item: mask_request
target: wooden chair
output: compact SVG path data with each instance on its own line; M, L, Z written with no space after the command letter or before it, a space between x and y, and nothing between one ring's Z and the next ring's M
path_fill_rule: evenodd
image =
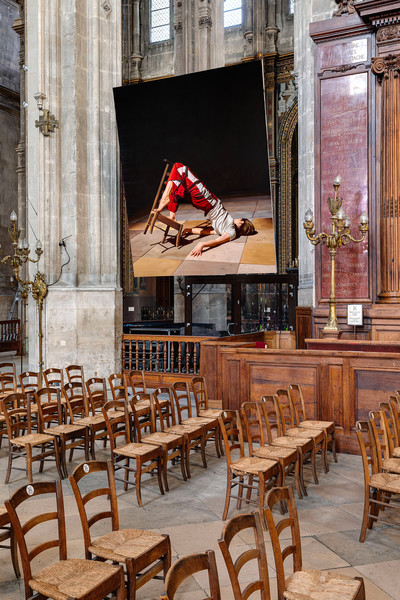
M11 553L11 558L14 571L16 578L20 578L20 571L18 561L18 557L16 540L13 527L12 527L9 515L7 510L4 506L0 506L0 548L5 549L10 549ZM10 540L8 545L3 544L8 540Z
M171 563L171 546L169 536L139 529L119 529L118 507L114 474L112 462L91 461L78 466L69 478L78 507L84 536L85 556L88 559L96 558L102 560L106 560L125 565L127 576L128 600L136 600L136 591L153 578L165 578ZM105 520L111 520L111 531L99 537L93 538L91 532L91 528L94 524ZM101 513L97 505L102 495L104 500ZM79 483L84 479L85 494ZM107 476L107 485L103 484L105 472ZM100 488L99 479L96 475L102 475ZM157 576L163 570L164 577ZM97 488L93 488L93 484L97 484ZM92 500L96 503L93 507Z
M208 577L208 583L210 592L204 600L221 600L221 596L219 582L218 574L214 551L208 549L207 552L188 555L181 558L172 566L168 572L166 579L166 593L160 596L160 600L174 600L177 591L182 582L196 573L203 571L207 571Z
M270 592L268 568L263 531L260 514L255 512L251 514L238 515L229 520L223 529L221 537L218 541L228 572L235 600L245 600L256 591L260 592L259 598L262 600L270 600ZM247 568L249 561L257 560L258 576L258 580L251 582L242 590L239 580L240 573L244 566ZM230 547L232 542L238 534L244 532L251 534L251 540L250 544L256 547L247 549L238 556L236 552L233 558Z
M382 421L382 425L385 429L387 448L389 458L395 457L396 458L400 458L400 453L399 436L398 425L399 421L398 417L397 410L393 410L393 406L390 401L388 402L380 402L379 407Z
M40 466L39 471L42 472L45 459L52 457L55 459L57 470L60 478L63 477L59 454L59 450L56 439L52 435L41 433L32 433L32 426L29 394L27 399L26 406L18 405L20 401L20 396L26 396L23 394L15 394L15 399L11 396L0 402L1 411L5 417L9 443L8 466L5 481L6 485L9 481L12 468L26 471L29 484L33 482L32 469L32 463L40 460ZM24 458L25 462L25 469L13 466L13 461L19 458Z
M107 435L107 427L102 413L89 415L88 401L84 392L84 386L80 383L66 383L63 388L63 395L66 402L70 423L79 426L87 426L89 433L89 445L91 458L95 460L95 440L102 439ZM70 459L71 461L74 449L70 449Z
M178 435L183 435L185 440L185 456L186 460L185 469L188 478L191 478L190 463L190 450L200 450L203 464L206 469L207 465L205 455L205 428L201 425L176 423L174 404L172 394L169 388L158 388L153 395L156 412L160 422L160 427L161 431L171 433Z
M362 456L364 476L364 505L363 518L360 536L360 542L364 542L367 528L371 529L374 523L379 517L379 511L383 508L387 508L391 498L391 494L400 494L400 476L395 474L383 472L379 472L376 446L371 426L369 422L356 422L356 432ZM387 521L380 519L381 521L393 525L393 521ZM392 504L392 508L400 508L399 506Z
M231 498L237 499L237 509L241 508L242 501L251 502L257 505L263 515L265 493L270 486L276 484L280 485L282 475L280 465L278 461L245 456L243 434L239 411L226 410L219 419L220 426L223 438L227 465L227 478L226 497L222 521L227 518ZM258 500L251 500L251 494L254 489L258 494ZM235 450L239 450L239 458L234 460L233 454ZM237 496L231 492L238 487ZM245 489L246 493L245 499L243 496Z
M284 435L291 437L311 438L315 445L315 452L321 452L321 457L322 463L325 473L329 472L329 467L327 459L327 434L325 430L321 428L316 429L296 427L295 412L288 390L284 389L280 389L275 396L275 401L279 404L281 418L284 428Z
M294 474L296 488L299 499L303 497L300 479L300 461L297 449L271 446L268 437L272 439L272 435L266 437L264 429L262 409L263 405L261 402L244 402L241 408L241 417L245 427L246 435L249 447L249 454L256 457L274 460L278 460L281 466L282 472L282 486L284 486L286 475Z
M106 381L104 378L94 377L87 380L85 384L90 411L93 416L97 414L101 413L102 408L108 400L107 395Z
M5 504L12 523L20 552L24 578L25 600L33 598L41 599L50 598L57 600L72 598L76 600L101 600L110 593L115 592L117 600L125 600L125 587L122 567L84 559L67 559L65 516L61 481L53 481L24 486L17 490ZM58 549L58 561L32 573L31 560L50 548ZM46 527L41 526L39 544L28 551L25 534L46 522ZM24 523L20 520L19 509L22 504L25 515L29 511L29 519ZM50 495L52 510L46 510ZM57 527L56 533L51 526L52 521Z
M77 365L70 365L65 368L65 370L67 377L69 383L80 383L83 388L85 382L84 371L83 366Z
M162 453L162 449L158 446L142 443L131 443L130 420L127 404L122 400L113 400L106 403L102 409L103 414L106 424L110 443L111 457L115 472L121 470L125 470L125 477L121 478L115 477L118 480L123 482L125 492L128 488L128 485L135 485L138 505L142 507L141 488L141 478L143 474L156 470L160 492L164 495L161 473ZM135 474L135 481L134 483L129 480L129 476L131 472ZM133 469L130 465L130 461L134 461L137 469Z
M221 457L220 446L220 434L218 422L218 418L214 417L193 416L192 411L190 390L188 382L178 382L173 383L171 387L179 423L191 425L198 425L203 427L205 434L205 446L208 440L214 440L216 452L218 457ZM204 466L207 466L204 455ZM186 413L186 418L183 417Z
M315 464L316 449L314 440L310 438L291 437L285 435L285 430L284 421L280 414L279 405L276 401L276 396L263 396L261 401L265 403L264 418L268 415L271 424L275 418L274 424L276 427L276 436L272 440L272 445L281 447L292 448L296 448L300 455L300 481L302 485L302 491L304 495L308 495L304 481L303 472L303 463L309 458L311 461L312 472L315 483L318 483L318 481Z
M11 374L0 374L0 396L3 397L9 393L17 392L18 390L14 376Z
M64 384L63 368L55 368L51 367L43 371L43 375L44 379L45 387L60 387L61 390Z
M376 452L378 472L386 472L400 474L400 459L391 457L389 448L388 437L384 421L385 416L383 411L370 411L369 416L369 423L374 441Z
M151 401L151 414L146 418L141 419L134 398L130 401L133 419L136 435L136 441L158 446L162 448L162 469L164 489L169 492L167 476L167 466L168 462L175 462L178 458L180 461L181 469L183 480L186 481L187 477L185 469L185 439L183 435L179 435L162 431L156 431L155 426L155 419L153 418L154 410L153 405L154 401L150 395ZM150 429L150 433L143 436L141 431L145 429Z
M190 383L192 392L195 400L196 408L196 412L197 416L200 416L214 418L219 418L224 411L224 409L213 409L209 408L209 400L207 390L205 377L201 376L196 376L192 378Z
M331 600L365 600L365 595L363 578L352 578L341 574L317 570L302 570L302 557L301 542L297 511L293 492L291 488L284 487L270 490L267 495L265 513L273 549L277 578L278 600L284 600L284 598L320 598L325 597ZM276 522L272 514L273 507L283 501L287 503L289 512L288 516ZM293 573L285 578L284 563L285 559L292 554L293 560ZM290 528L291 536L280 541L280 535L286 528ZM287 545L283 547L282 543L287 541Z
M4 362L6 363L0 363L0 376L4 375L11 376L13 377L15 390L16 391L17 386L17 382L16 367L14 363L8 362Z
M112 393L112 400L123 400L128 401L128 392L125 378L123 373L112 373L108 378L109 385Z
M125 382L129 393L130 389L130 395L134 395L138 393L147 393L147 388L145 379L144 372L140 370L132 370L124 373Z
M326 431L327 437L327 445L330 445L333 458L336 463L338 462L336 451L335 426L334 421L308 420L306 413L306 406L301 389L300 385L296 384L290 384L288 390L289 396L295 411L296 420L297 426L308 429L322 429Z
M33 393L38 390L40 386L39 381L39 373L35 372L27 371L19 375L19 380L21 389L23 393Z
M89 432L87 426L72 423L67 424L67 416L61 404L61 393L59 388L53 387L47 387L36 392L34 397L38 407L38 411L40 427L40 432L57 437L62 472L64 478L68 477L66 458L66 454L68 450L80 449L84 451L85 460L89 460Z

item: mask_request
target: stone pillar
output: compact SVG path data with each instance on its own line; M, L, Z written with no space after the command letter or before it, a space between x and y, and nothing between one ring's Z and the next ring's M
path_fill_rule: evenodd
M198 22L199 34L198 51L197 55L198 59L197 70L206 70L211 68L211 59L212 37L213 20L212 20L210 0L199 0L199 13Z
M130 69L131 75L130 79L132 82L136 82L140 80L140 72L141 62L143 58L142 54L140 52L140 37L141 33L140 8L140 0L133 0L133 26L132 53L130 59Z
M276 24L276 0L268 0L267 7L267 26L265 32L266 36L265 47L265 51L268 53L277 52L277 43L279 30Z
M29 240L32 248L36 237L44 241L44 254L40 262L40 270L45 273L50 288L45 303L44 336L45 366L65 366L71 363L83 364L87 375L106 375L119 368L119 346L122 327L122 298L119 268L119 162L112 88L121 84L121 2L117 0L89 3L78 0L39 0L26 3L26 61L28 65L26 95L28 103L27 116L27 208ZM43 107L48 108L59 122L58 128L46 138L34 125L40 114L33 96L38 93L44 94ZM30 299L29 315L30 325L30 368L37 369L37 325L32 327L37 315L35 303ZM31 268L30 277L34 276L35 268ZM59 246L63 239L66 247Z

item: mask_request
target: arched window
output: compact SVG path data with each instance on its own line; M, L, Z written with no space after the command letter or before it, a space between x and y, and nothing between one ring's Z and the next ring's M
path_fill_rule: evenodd
M150 0L150 42L153 43L165 41L171 39L171 0Z
M235 26L240 26L242 23L242 0L224 0L224 28Z

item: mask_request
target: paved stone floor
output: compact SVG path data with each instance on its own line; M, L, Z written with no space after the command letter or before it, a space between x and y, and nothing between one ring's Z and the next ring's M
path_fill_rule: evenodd
M310 470L306 467L305 473L309 496L297 502L301 529L304 567L335 570L352 575L362 575L366 581L367 599L372 600L400 599L400 530L393 526L374 527L368 534L364 544L359 543L363 493L361 462L359 457L340 454L338 464L334 464L330 457L330 473L320 473L320 485L312 483ZM144 508L137 507L134 489L124 493L121 483L117 485L120 519L120 526L153 529L170 535L173 551L173 560L185 554L214 548L216 554L223 600L233 598L224 564L217 542L223 527L221 519L224 501L226 474L225 458L217 459L212 445L207 450L209 469L202 469L199 454L193 457L192 479L186 483L181 480L179 465L169 469L170 492L161 497L155 478L144 479L143 490ZM79 518L69 483L64 482L69 557L83 557L83 545ZM22 580L18 581L14 577L8 550L0 550L0 598L10 600L23 598ZM203 585L207 584L201 574L187 580L179 596L180 600L196 600L204 597ZM0 503L25 482L22 471L14 471L9 485L0 484ZM143 600L158 598L163 589L163 581L152 581L139 590L136 598ZM267 532L265 534L267 554L270 567L271 598L276 600L276 583L272 551ZM45 472L41 475L37 472L38 466L34 466L34 481L49 480L57 475L52 463L46 463ZM0 483L5 479L7 443L0 450ZM243 534L236 542L238 552L248 546L248 540ZM36 559L37 568L44 566L46 560L51 561L52 550L42 559ZM253 571L248 568L243 574L243 581L252 579ZM98 446L98 458L107 458L107 451ZM69 471L81 461L78 454L69 466ZM229 518L238 512L232 504Z

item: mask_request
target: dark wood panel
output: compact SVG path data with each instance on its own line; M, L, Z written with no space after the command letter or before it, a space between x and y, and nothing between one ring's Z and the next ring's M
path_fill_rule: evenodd
M400 389L400 372L389 370L375 370L355 369L355 417L353 427L357 420L363 420L368 419L369 411L377 409L380 401L387 401L389 395Z

